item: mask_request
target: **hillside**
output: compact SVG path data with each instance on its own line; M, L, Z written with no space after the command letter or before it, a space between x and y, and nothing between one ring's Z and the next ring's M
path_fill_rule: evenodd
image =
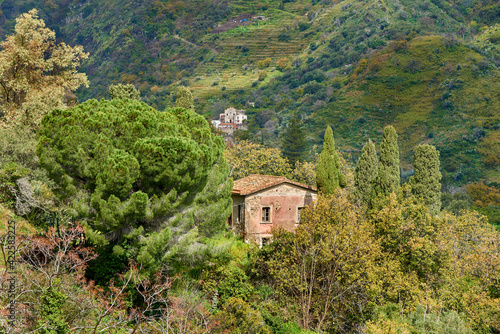
M249 108L251 135L261 133L261 139L276 147L290 114L298 113L303 119L311 144L320 144L325 125L329 124L334 128L339 148L352 153L354 161L367 138L377 139L383 126L390 123L398 129L405 171L411 170L411 147L427 141L440 149L447 181L459 184L481 179L500 183L499 166L492 157L499 155L500 121L498 95L498 26L500 10L496 1L387 1L372 0L358 1L274 1L143 0L108 1L98 0L76 1L60 0L0 1L2 34L7 34L17 14L36 6L58 37L72 45L81 44L91 55L83 67L91 82L90 87L79 91L80 100L106 97L109 84L132 83L140 90L144 101L159 109L173 104L178 85L189 86L195 96L196 110L207 117L215 115L226 106L248 107L247 102L254 102L255 108Z

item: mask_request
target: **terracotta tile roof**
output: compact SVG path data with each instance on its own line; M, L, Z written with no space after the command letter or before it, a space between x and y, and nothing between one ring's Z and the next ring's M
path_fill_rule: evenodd
M316 191L316 188L294 181L290 180L285 177L265 175L252 174L244 178L234 181L233 189L232 194L245 195L251 194L264 189L283 183L287 183L311 190Z

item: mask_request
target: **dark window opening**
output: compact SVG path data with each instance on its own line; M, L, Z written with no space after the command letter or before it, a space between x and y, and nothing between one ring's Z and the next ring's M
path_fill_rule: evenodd
M239 204L241 205L238 205L238 222L240 222L241 224L242 220L242 215L243 211L242 209L243 205Z
M265 246L271 243L271 238L269 237L263 237L261 240L261 246Z
M263 207L262 210L262 222L269 222L270 220L270 207Z
M299 207L298 210L297 219L297 223L299 223L301 218L301 213L304 208L305 207Z

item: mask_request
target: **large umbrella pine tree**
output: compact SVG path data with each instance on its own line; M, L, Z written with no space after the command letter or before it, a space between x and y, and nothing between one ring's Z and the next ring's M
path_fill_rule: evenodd
M167 251L177 235L181 235L191 231L191 235L202 232L205 236L223 230L225 221L230 212L232 182L228 177L229 169L223 154L224 146L223 139L212 134L205 119L193 111L180 108L175 108L160 112L141 102L129 99L114 99L110 101L91 100L66 110L55 110L43 118L37 150L41 165L46 169L59 186L58 193L59 197L69 202L75 216L81 216L91 228L89 236L95 242L104 244L109 242L128 247L130 252L146 265L156 263L172 254Z

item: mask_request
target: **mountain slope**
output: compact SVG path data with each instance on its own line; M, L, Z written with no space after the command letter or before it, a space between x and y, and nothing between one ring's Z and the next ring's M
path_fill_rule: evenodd
M482 178L500 183L500 170L493 157L499 156L499 108L498 95L499 37L498 26L500 11L498 1L393 0L297 1L183 0L82 0L78 1L62 0L0 0L2 35L8 34L17 15L34 7L39 8L49 27L55 29L59 38L70 44L82 44L91 55L84 68L91 81L91 88L78 92L80 99L107 97L107 86L118 83L132 83L140 90L144 101L159 109L173 104L178 85L189 85L195 97L196 110L207 116L215 115L226 106L245 107L251 101L255 108L249 108L251 136L261 132L260 138L271 145L279 145L279 137L293 112L301 116L308 131L310 144L320 144L324 129L328 123L334 128L339 149L352 152L354 161L367 138L378 139L380 130L389 122L398 129L405 171L411 169L412 147L423 141L437 145L441 152L444 171L449 180L459 184Z

